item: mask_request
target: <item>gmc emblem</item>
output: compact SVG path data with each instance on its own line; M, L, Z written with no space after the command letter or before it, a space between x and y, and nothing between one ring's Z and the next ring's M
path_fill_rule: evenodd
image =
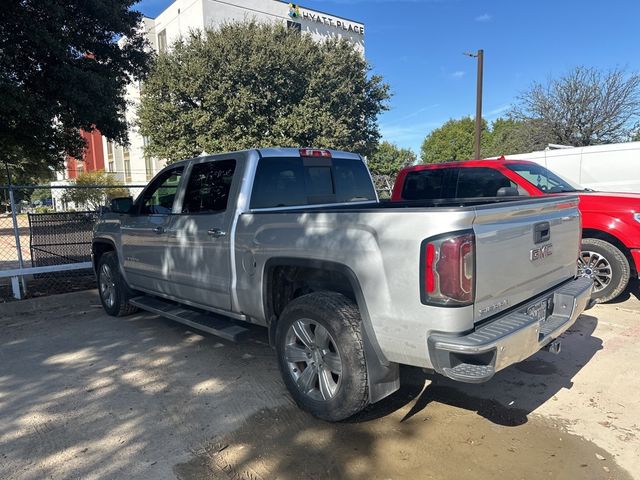
M545 258L552 255L552 244L547 244L537 248L530 250L530 261L534 262L535 261Z

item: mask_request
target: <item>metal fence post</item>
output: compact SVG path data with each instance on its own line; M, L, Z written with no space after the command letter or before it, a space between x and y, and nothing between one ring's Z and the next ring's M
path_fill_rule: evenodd
M10 182L9 185L9 195L15 240L19 265L20 270L24 268L24 264L22 254L18 222L16 213L16 209L13 188ZM22 293L26 295L27 291L24 276L20 276L23 291L21 294L20 290L20 286L17 281L13 280L12 282L12 286L14 298L18 299L18 300L22 298Z
M18 222L16 212L16 207L12 183L8 162L5 159L5 165L8 184L10 205L12 218L15 241L19 266L21 270L24 268L24 264L22 254ZM27 291L25 278L22 274L20 277L23 291L20 293L20 286L17 281L17 277L12 279L12 287L14 298L20 300L22 297L22 293L26 295Z

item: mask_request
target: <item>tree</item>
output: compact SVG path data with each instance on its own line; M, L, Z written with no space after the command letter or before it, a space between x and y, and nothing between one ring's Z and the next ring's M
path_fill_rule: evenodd
M98 210L100 206L107 205L114 198L129 196L129 191L118 178L102 171L80 173L73 183L73 187L65 190L63 197L63 201L72 202L78 206L88 208L91 210Z
M138 112L140 132L149 139L145 153L171 162L207 152L229 151L264 146L310 146L351 150L367 155L375 150L379 137L377 115L386 108L389 88L378 75L371 76L365 59L345 40L333 39L320 43L280 25L274 26L250 22L224 25L220 29L193 32L184 40L174 44L169 52L158 56L142 89L141 103Z
M32 188L33 192L30 197L30 201L33 203L42 203L48 200L52 199L52 193L51 188L38 188L33 190Z
M635 73L628 75L623 69L614 69L607 72L602 72L592 68L578 67L563 77L551 80L545 84L536 83L527 91L520 95L518 102L510 114L517 120L537 122L547 143L556 143L577 146L584 146L624 141L629 138L634 121L640 118L640 74Z
M469 117L464 117L458 120L451 119L441 126L428 134L423 142L421 149L421 159L423 163L437 163L449 161L472 159L474 155L475 129L475 122L473 118ZM483 123L481 135L481 150L484 151L488 144L490 132L487 129L487 123L483 118Z
M512 154L524 153L544 149L548 144L547 138L540 121L536 120L517 120L513 118L498 118L492 122L491 129L488 133L487 145L482 152L483 158Z
M379 144L377 149L368 159L367 164L379 194L382 198L389 198L398 172L405 167L414 164L417 159L416 154L410 149L400 148L396 145L388 141L384 141Z
M96 128L109 138L125 144L127 139L127 126L122 114L126 105L124 94L126 85L133 79L141 78L145 73L148 56L144 49L145 40L139 28L141 14L130 9L136 0L89 1L67 0L60 2L29 0L9 0L3 3L3 11L0 17L0 137L0 160L8 160L12 165L30 171L33 165L40 169L43 164L56 168L60 167L65 154L81 158L85 145L79 133L80 128L89 131Z

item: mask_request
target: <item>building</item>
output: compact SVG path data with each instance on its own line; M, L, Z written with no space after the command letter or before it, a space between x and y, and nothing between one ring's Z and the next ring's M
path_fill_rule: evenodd
M355 48L364 55L364 25L360 22L293 4L277 0L176 0L155 18L144 18L143 25L150 45L158 52L166 51L179 38L187 36L190 31L198 29L214 28L229 22L254 20L258 22L281 23L300 32L307 33L319 41L334 36L344 37L353 42ZM102 161L95 161L85 158L84 170L102 169L111 172L127 184L138 184L145 183L163 166L161 161L144 156L145 139L139 134L136 125L136 111L140 96L140 84L131 84L128 88L127 95L130 105L126 113L126 121L130 125L129 138L130 146L122 146L101 137L102 147ZM70 158L67 163L66 178L76 178L72 173L80 170L79 163ZM100 133L94 132L91 136L91 149L98 141L94 136ZM99 144L92 151L98 159Z

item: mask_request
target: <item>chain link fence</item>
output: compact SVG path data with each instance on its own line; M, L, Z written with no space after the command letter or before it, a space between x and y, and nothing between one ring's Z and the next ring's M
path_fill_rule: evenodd
M91 241L93 228L100 214L113 198L127 196L137 197L145 185L119 187L99 185L79 187L61 181L44 186L0 186L0 303L15 299L61 293L95 287L95 279L91 264ZM373 178L376 189L381 200L389 200L396 176L375 174Z
M90 264L92 231L97 220L112 198L131 195L135 198L143 189L144 185L118 187L97 185L81 187L70 185L0 187L0 302L23 298L67 292L95 287L95 278Z
M397 175L387 175L372 173L372 179L380 200L390 200L392 192L395 181Z

